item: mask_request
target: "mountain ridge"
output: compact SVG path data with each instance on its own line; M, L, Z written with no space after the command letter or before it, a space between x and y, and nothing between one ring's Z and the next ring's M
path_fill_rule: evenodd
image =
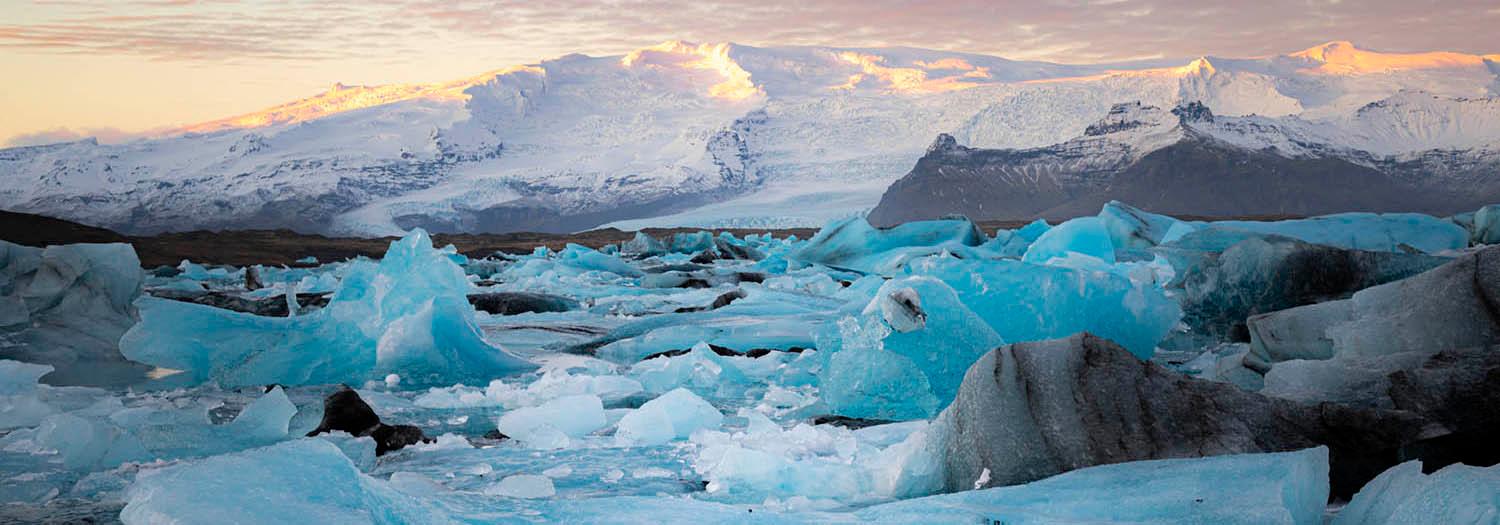
M342 87L265 110L196 125L177 135L122 144L89 142L0 150L0 207L50 215L135 234L177 230L258 227L343 235L388 235L418 225L444 231L499 232L523 229L563 232L608 225L631 229L650 226L757 227L809 226L871 209L887 186L909 170L939 132L975 148L1030 148L1058 144L1080 134L1117 102L1136 101L1159 108L1200 101L1219 114L1244 118L1239 125L1277 128L1275 134L1237 133L1248 142L1273 137L1284 150L1305 142L1331 148L1374 152L1379 161L1406 162L1411 172L1454 165L1431 152L1493 149L1496 123L1488 109L1475 116L1443 108L1454 99L1493 101L1500 85L1493 60L1481 55L1439 54L1442 60L1358 51L1363 64L1396 64L1328 72L1295 54L1243 59L1204 57L1166 68L1158 61L1129 64L1075 65L1026 62L975 54L902 48L765 47L671 41L623 55L596 57L575 54L444 83L409 86ZM1387 99L1401 104L1365 113L1398 112L1409 120L1360 118L1360 109ZM1421 93L1437 101L1391 99L1402 92ZM1342 57L1336 42L1323 56Z

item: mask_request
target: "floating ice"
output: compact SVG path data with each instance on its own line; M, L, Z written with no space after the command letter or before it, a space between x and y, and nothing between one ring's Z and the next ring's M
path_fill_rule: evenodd
M821 380L822 398L833 413L850 417L897 420L932 417L952 400L967 369L979 356L1005 342L984 320L966 307L951 287L939 280L929 277L907 277L886 281L858 318L849 317L837 322L837 336L831 335L818 343L827 362Z
M1426 215L1411 213L1344 213L1303 219L1264 222L1252 221L1221 221L1210 223L1208 227L1212 229L1282 235L1313 243L1358 250L1396 252L1407 251L1403 246L1429 253L1463 249L1468 245L1468 232L1454 223Z
M529 499L546 498L554 496L556 492L552 479L546 476L520 474L506 477L495 485L484 490L485 494L507 497Z
M638 445L660 445L677 438L687 438L700 429L717 429L723 424L723 417L719 410L690 391L678 388L645 403L639 408L624 416L618 424L616 435L622 442Z
M1097 217L1080 217L1065 222L1048 230L1030 244L1023 257L1024 261L1037 264L1043 264L1055 258L1065 257L1072 253L1089 256L1110 264L1115 262L1115 247L1111 239L1112 232L1106 228L1106 223Z
M1172 241L1200 227L1171 217L1147 212L1116 201L1111 201L1105 204L1098 216L1112 243L1116 250L1147 250L1163 243Z
M914 258L946 251L969 253L987 239L969 220L946 220L911 222L887 229L878 229L872 226L862 217L851 217L830 223L791 255L792 259L800 262L868 273L890 274Z
M836 426L799 424L787 430L755 412L742 410L740 415L750 420L746 430L731 432L705 431L694 434L692 440L699 447L692 466L708 483L708 497L724 501L764 501L767 497L786 498L798 496L818 500L831 500L839 504L863 503L930 494L942 485L936 471L939 462L927 445L926 422L902 423L853 431Z
M1472 224L1471 241L1476 244L1500 244L1500 204L1493 204L1484 207L1472 214Z
M476 323L474 311L465 298L469 284L462 271L443 251L433 249L427 233L417 230L392 245L379 264L363 261L353 262L327 307L291 319L262 317L182 302L150 298L140 300L142 320L121 339L121 352L137 361L182 371L185 380L214 381L225 386L346 383L357 384L398 372L409 384L429 384L476 379L484 380L534 366L484 341Z
M1152 282L1138 282L1118 273L1038 265L1012 260L976 261L942 257L931 257L916 262L909 269L910 273L940 279L954 290L963 304L985 321L1006 342L1036 341L1066 336L1081 332L1090 332L1117 342L1142 359L1150 358L1156 345L1181 319L1181 308Z
M1023 485L962 492L879 505L855 512L856 517L870 521L906 523L947 523L975 521L1017 523L1181 523L1316 525L1322 523L1328 491L1328 451L1322 447L1293 452L1131 462L1080 469Z
M218 456L142 474L129 489L127 505L119 516L125 524L174 523L184 521L287 523L300 522L333 524L376 523L447 523L453 520L384 484L363 474L333 444L317 439L301 439L272 447Z
M667 247L662 242L648 234L638 231L631 240L621 245L619 251L623 254L635 255L643 257L649 257L663 254L667 252Z
M617 257L599 252L592 249L575 244L568 244L565 249L558 253L556 259L559 263L586 270L593 270L611 273L625 277L640 277L644 273Z
M1431 474L1423 474L1421 461L1411 461L1391 468L1368 483L1332 520L1332 525L1368 525L1430 523L1494 523L1500 520L1500 465L1484 468L1458 464L1449 465Z
M574 395L557 398L535 407L525 407L508 412L500 417L497 428L502 433L535 448L549 449L567 447L570 438L579 438L605 426L607 421L600 398L592 395Z
M53 371L53 367L0 359L0 430L35 426L55 411L39 398L37 381L43 376Z
M0 337L9 340L0 343L0 358L51 365L56 369L44 378L49 384L68 385L120 386L143 380L148 367L129 362L121 355L118 344L122 335L136 322L137 312L132 303L141 294L144 275L134 250L129 244L72 244L38 249L0 241Z

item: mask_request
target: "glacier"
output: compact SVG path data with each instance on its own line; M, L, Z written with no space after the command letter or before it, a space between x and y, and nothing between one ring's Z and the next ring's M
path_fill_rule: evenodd
M418 226L434 232L579 231L595 227L815 227L869 211L924 154L924 146L943 133L972 148L1042 148L1082 136L1118 103L1167 108L1193 103L1212 108L1219 121L1200 126L1217 140L1258 151L1271 148L1293 157L1337 158L1476 189L1485 180L1467 166L1493 166L1500 127L1493 54L1375 52L1342 40L1266 57L1215 57L1086 65L1020 61L977 54L903 48L778 47L671 41L610 56L571 54L434 84L370 86L335 85L323 92L253 113L189 125L135 143L111 144L90 140L0 150L0 206L138 233L199 229L258 228L368 236L395 235ZM1121 153L1136 158L1170 142L1138 134L1126 147L1079 151L1083 165L1109 164ZM1047 178L1017 170L1006 176L1031 187ZM987 210L1007 211L995 201Z

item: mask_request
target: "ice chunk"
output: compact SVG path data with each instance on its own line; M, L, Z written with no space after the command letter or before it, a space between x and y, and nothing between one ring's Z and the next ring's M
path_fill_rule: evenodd
M926 423L888 425L890 431L855 431L833 426L799 424L786 430L753 411L742 410L740 414L750 420L746 431L733 433L709 431L695 433L691 440L698 446L692 467L708 482L707 495L717 500L762 502L769 497L782 498L799 497L853 504L930 494L942 486L937 474L939 460L927 444Z
M980 317L966 307L951 287L936 278L919 276L889 280L881 287L859 317L846 317L836 323L837 334L827 333L818 345L826 361L820 385L823 401L833 413L849 417L894 420L932 417L953 398L966 370L980 355L1004 343L1002 338Z
M1208 227L1215 230L1227 230L1282 235L1312 243L1351 249L1371 251L1402 252L1410 248L1430 254L1465 248L1468 244L1469 233L1453 222L1417 213L1344 213L1303 219L1267 222L1247 221L1221 221L1210 223Z
M1429 475L1423 474L1421 461L1412 461L1390 468L1370 482L1332 519L1332 525L1368 525L1430 523L1494 523L1500 520L1500 465L1484 468L1458 464L1450 465Z
M616 434L623 442L640 445L656 445L663 444L675 438L687 438L698 429L717 429L723 424L723 417L717 408L686 389L677 388L643 404L640 408L629 413L620 420Z
M94 470L111 468L129 461L143 461L150 459L150 455L135 436L101 420L86 418L72 414L57 414L44 419L36 429L35 440L38 445L57 452L66 467L77 470Z
M505 413L498 421L498 431L535 448L561 448L567 446L569 438L579 438L605 426L607 421L600 398L592 395L576 395L557 398L539 406L522 408Z
M648 234L637 231L633 238L620 246L620 253L645 257L660 255L667 252L667 248L662 242Z
M335 445L318 439L303 439L265 448L218 456L141 474L128 491L127 503L119 518L126 524L174 523L188 521L281 523L303 522L335 524L376 523L451 523L451 519L435 509L426 507L419 501L361 473Z
M1500 204L1493 204L1484 207L1474 213L1472 217L1473 229L1471 233L1471 241L1476 244L1500 244Z
M810 240L791 254L791 259L801 262L868 273L890 274L911 259L944 251L961 252L982 244L988 239L967 219L911 222L888 229L878 229L872 226L862 217L851 217L833 222L824 227Z
M1195 225L1167 216L1147 212L1117 201L1109 201L1103 208L1098 216L1116 250L1145 250L1176 239L1197 228Z
M0 430L35 426L55 411L39 398L37 381L43 376L52 371L54 367L0 359Z
M1181 320L1181 308L1153 283L1132 281L1129 277L1112 272L1037 265L1013 260L977 261L933 256L914 263L910 269L911 274L930 276L941 280L956 292L961 302L986 322L1006 342L1034 341L1066 336L1085 331L1105 337L1120 344L1142 359L1147 359L1153 354L1156 344Z
M361 383L398 372L407 384L424 385L473 379L486 380L511 372L532 368L531 364L485 342L465 295L469 286L462 269L443 252L432 248L430 238L419 229L393 244L378 265L364 260L352 263L327 307L308 314L289 318L262 317L176 301L148 298L141 299L142 320L121 339L121 350L130 359L183 372L184 381L214 381L225 386Z
M1115 247L1111 239L1111 233L1099 217L1080 217L1065 222L1048 230L1030 245L1023 257L1023 261L1039 264L1043 264L1055 258L1067 257L1070 252L1089 256L1111 264L1115 262Z
M1439 267L1409 278L1372 287L1357 292L1349 299L1299 307L1251 317L1247 322L1251 337L1251 357L1265 363L1301 358L1324 359L1331 357L1371 357L1409 352L1435 353L1443 350L1485 345L1500 340L1500 326L1490 313L1492 304L1500 298L1500 248L1491 247L1458 258Z
M678 253L693 254L714 249L713 237L711 233L706 231L699 231L690 233L683 232L675 234L671 243L671 251Z
M1216 255L1208 254L1190 259L1183 253L1172 254L1184 267L1177 268L1181 276L1176 285L1183 289L1180 296L1185 311L1184 322L1197 333L1225 340L1233 334L1245 335L1245 321L1249 316L1342 297L1368 287L1412 276L1443 264L1448 259L1421 254L1359 251L1307 243L1284 237L1254 235L1234 244Z
M533 499L552 497L557 493L551 478L541 475L518 474L506 477L496 484L483 490L485 494L514 498Z
M557 261L579 269L600 271L611 273L625 277L639 277L644 274L639 270L615 256L605 254L583 246L569 243L562 251L557 254Z
M9 344L0 343L0 358L51 365L56 369L45 377L44 382L60 385L121 386L143 380L148 367L127 361L121 354L118 344L122 335L136 322L137 312L132 303L141 293L144 275L135 252L129 244L80 244L31 248L0 241L0 336L11 340Z
M862 520L895 523L947 523L1002 520L1009 523L1180 523L1316 525L1322 523L1328 490L1328 450L1321 447L1301 451L1131 462L1085 468L1022 485L960 492L873 506L854 513Z
M288 398L281 386L277 386L244 408L228 426L228 430L242 439L249 441L272 441L287 437L291 419L297 412L297 408Z
M717 355L706 343L700 342L693 346L687 354L673 357L663 357L642 361L631 368L630 373L648 392L664 392L683 386L707 392L715 392L748 382L748 377L725 357Z

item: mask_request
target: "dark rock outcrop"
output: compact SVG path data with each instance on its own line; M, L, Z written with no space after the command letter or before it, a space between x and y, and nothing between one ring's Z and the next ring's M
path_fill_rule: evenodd
M578 308L579 304L574 300L564 297L547 294L527 292L490 292L490 293L468 294L468 301L478 310L497 315L514 315L524 313L564 312Z
M937 419L948 490L972 489L984 470L990 473L986 487L1020 484L1079 468L1128 461L1293 450L1325 445L1331 450L1333 494L1347 497L1380 472L1398 462L1400 446L1415 440L1423 423L1409 412L1354 409L1332 404L1305 405L1246 392L1228 384L1198 380L1140 360L1112 342L1086 333L1068 338L1003 346L985 355L969 369L953 404Z
M411 444L432 442L420 428L410 425L389 425L382 423L371 407L359 397L358 393L347 386L342 386L339 390L325 398L323 416L319 426L307 435L312 436L331 431L342 431L358 437L368 436L373 438L376 444L376 456L401 449Z
M1300 142L1295 133L1251 121L1219 122L1202 103L1190 103L1166 112L1159 108L1129 103L1116 105L1101 121L1088 127L1082 136L1055 145L1028 149L980 149L961 146L951 136L941 135L906 175L892 184L867 218L874 226L886 226L958 213L976 220L1064 219L1096 213L1107 200L1119 200L1164 214L1209 216L1314 215L1350 211L1417 211L1443 215L1467 211L1500 200L1500 185L1489 177L1500 163L1500 156L1488 151L1430 151L1392 157L1327 145ZM1274 148L1252 149L1214 134L1282 135L1301 150L1292 155Z

